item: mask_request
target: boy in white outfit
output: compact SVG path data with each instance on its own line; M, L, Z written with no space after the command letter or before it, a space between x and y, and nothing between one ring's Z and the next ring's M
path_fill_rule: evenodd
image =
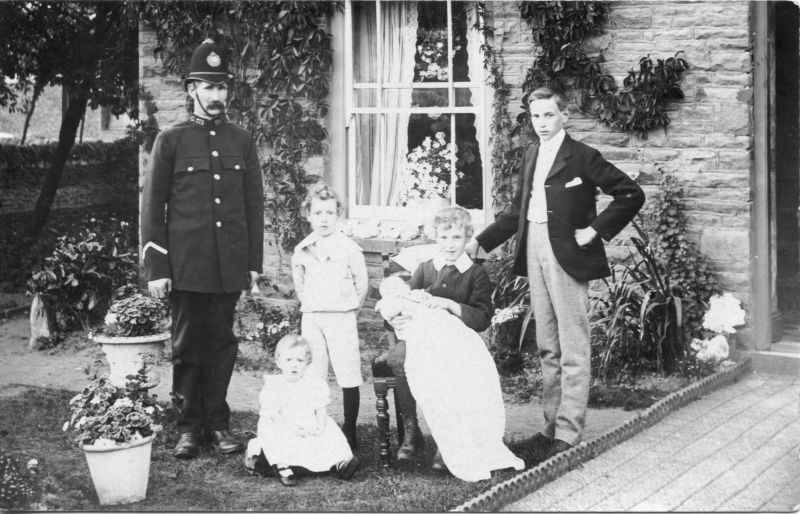
M295 289L300 300L302 313L301 330L303 336L310 344L313 357L308 372L327 381L329 362L333 368L337 381L343 392L344 420L342 429L351 448L357 450L356 424L360 399L359 387L363 382L357 326L357 314L365 299L368 291L367 269L361 247L336 229L342 206L334 193L323 183L309 191L302 205L313 232L295 247L292 259L292 270Z

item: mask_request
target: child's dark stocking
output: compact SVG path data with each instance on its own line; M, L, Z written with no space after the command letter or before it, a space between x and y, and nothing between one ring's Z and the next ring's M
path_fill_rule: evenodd
M344 417L343 432L347 439L350 448L354 451L358 449L356 433L356 423L359 411L360 399L360 392L358 387L352 387L350 388L342 388L343 394Z

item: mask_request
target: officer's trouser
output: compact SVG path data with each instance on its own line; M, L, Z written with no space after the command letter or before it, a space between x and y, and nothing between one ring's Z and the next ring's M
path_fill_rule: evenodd
M184 399L177 422L178 432L199 432L203 428L210 430L229 430L230 409L226 401L227 392L238 350L238 342L232 331L235 306L240 293L202 293L173 290L169 296L172 320L173 391Z

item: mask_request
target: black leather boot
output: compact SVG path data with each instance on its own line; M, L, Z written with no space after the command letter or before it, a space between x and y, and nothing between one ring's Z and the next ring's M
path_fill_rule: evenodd
M397 395L397 400L402 417L402 421L404 429L403 440L398 450L397 457L397 462L406 462L415 459L421 455L421 451L424 446L424 439L419 427L416 412L416 402L410 390L407 380L405 376L397 376L395 388Z
M424 447L424 439L420 430L416 416L407 416L403 415L404 434L403 441L397 453L397 462L405 462L414 460L421 456L422 450Z

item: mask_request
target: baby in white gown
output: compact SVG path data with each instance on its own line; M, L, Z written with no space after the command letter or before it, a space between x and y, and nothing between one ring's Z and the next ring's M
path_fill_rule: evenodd
M440 308L427 308L427 302L432 296L421 289L412 291L400 277L388 277L380 285L381 299L375 307L389 323L397 316L407 316L411 319L396 330L398 338L407 341L405 368L409 386L436 442L444 462L451 473L462 480L474 481L491 478L491 470L510 468L522 470L525 464L511 452L502 441L505 430L505 412L496 366L481 337L462 322L459 318Z

